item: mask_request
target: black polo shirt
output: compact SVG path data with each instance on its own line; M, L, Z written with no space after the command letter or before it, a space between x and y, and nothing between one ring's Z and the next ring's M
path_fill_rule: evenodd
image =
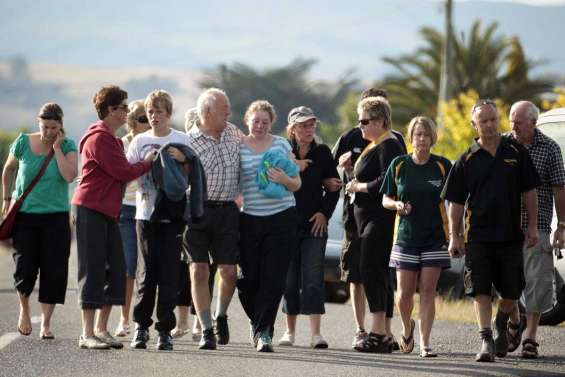
M460 156L451 170L441 196L448 201L463 205L467 204L466 213L466 238L468 242L522 242L524 237L521 227L521 194L537 187L540 183L538 175L526 149L518 143L505 136L501 136L501 140L494 157L480 146L475 139L470 148Z

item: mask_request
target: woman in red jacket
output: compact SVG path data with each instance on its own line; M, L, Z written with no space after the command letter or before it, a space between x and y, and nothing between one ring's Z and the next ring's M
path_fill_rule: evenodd
M121 140L115 136L115 132L126 122L128 111L127 92L116 86L102 87L94 97L93 101L100 120L89 127L79 144L79 149L82 161L81 181L74 194L72 202L77 208L76 230L77 234L79 301L82 317L82 333L79 339L79 348L94 349L122 348L123 344L113 338L107 330L107 324L112 305L123 305L125 289L125 264L118 222L123 191L126 184L150 170L150 162L155 156L149 153L145 160L131 165L126 159ZM95 328L94 323L95 312L99 310Z

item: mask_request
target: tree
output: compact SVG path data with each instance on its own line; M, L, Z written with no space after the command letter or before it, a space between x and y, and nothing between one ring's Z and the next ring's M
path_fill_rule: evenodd
M208 74L199 84L201 88L217 87L225 90L230 99L232 110L232 121L243 127L243 116L248 105L256 99L266 99L274 105L279 115L279 120L273 127L273 133L282 134L286 126L286 116L293 107L305 105L312 108L321 121L329 125L336 124L338 119L336 110L357 81L351 78L352 71L345 72L335 83L310 81L305 77L314 64L315 60L297 59L285 66L259 71L245 64L235 63L229 67L223 64Z
M565 107L565 87L559 87L554 90L556 97L552 100L544 100L542 104L542 109L545 110L549 110L557 108Z
M473 90L469 90L468 92L460 94L455 98L446 102L440 103L441 110L444 117L444 123L438 131L438 139L436 144L433 148L433 153L441 155L451 160L457 159L470 145L473 139L477 137L476 131L470 124L471 109L479 98L478 94ZM510 130L508 115L509 107L500 99L495 99L500 120L500 129L502 133Z
M498 98L507 105L521 99L528 99L540 104L540 95L549 91L553 86L552 81L542 78L531 79L528 74L538 63L526 58L519 38L496 36L497 23L493 23L482 29L480 21L475 21L468 35L462 34L453 38L454 61L452 82L455 87L453 93L465 93L472 90L484 98ZM443 46L445 42L445 34L430 27L424 27L420 31L424 44L413 53L394 58L385 56L384 61L394 67L398 72L385 78L381 85L389 92L390 100L396 115L397 124L406 125L413 116L424 115L436 118L440 79Z

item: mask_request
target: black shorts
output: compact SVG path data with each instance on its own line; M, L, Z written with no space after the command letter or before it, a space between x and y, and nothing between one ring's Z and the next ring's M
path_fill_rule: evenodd
M206 202L204 214L197 222L190 222L184 235L184 244L193 263L209 263L230 265L234 265L238 263L239 255L239 211L234 202Z
M348 283L362 283L360 268L360 246L361 244L357 228L355 219L353 215L353 205L343 204L348 207L347 210L349 211L348 216L344 216L344 238L342 241L341 268L341 280Z
M468 296L483 295L491 295L493 285L503 299L518 300L525 286L525 282L523 265L522 246L522 242L504 242L488 243L475 242L466 244L465 269L464 275L465 291Z

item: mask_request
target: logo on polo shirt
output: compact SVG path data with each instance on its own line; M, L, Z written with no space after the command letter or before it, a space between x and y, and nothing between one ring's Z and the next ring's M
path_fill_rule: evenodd
M441 186L442 180L429 180L428 183L429 183L435 187L436 187L436 188Z
M517 164L518 161L515 159L504 159L504 161L510 165L512 165L512 166L516 164Z

